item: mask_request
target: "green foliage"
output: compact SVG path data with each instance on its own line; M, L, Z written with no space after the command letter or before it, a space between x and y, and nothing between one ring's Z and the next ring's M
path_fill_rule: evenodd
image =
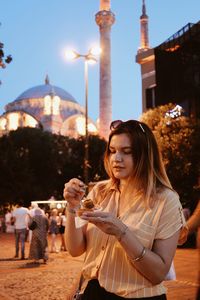
M77 140L59 135L55 135L35 128L19 128L19 129L1 137L0 142L0 204L15 204L19 199L23 199L25 206L29 205L32 200L45 199L49 199L52 195L57 199L62 199L63 188L65 182L74 177L83 178L84 144L84 138ZM105 150L105 141L95 136L89 136L89 163L91 167L89 171L89 180L94 180L97 174L101 178L105 178L105 174L102 157Z
M101 179L106 179L107 177L107 175L104 168L104 162L103 164L105 150L106 148L106 144L105 140L100 138L99 136L91 135L89 138L89 175L90 181L97 181Z
M174 188L179 193L181 201L184 207L190 207L192 210L195 205L196 195L195 185L197 184L197 180L200 173L200 123L197 121L189 117L181 116L174 118L166 117L166 112L174 108L174 104L169 104L157 107L146 112L141 116L140 120L146 123L153 131L161 150L167 173Z

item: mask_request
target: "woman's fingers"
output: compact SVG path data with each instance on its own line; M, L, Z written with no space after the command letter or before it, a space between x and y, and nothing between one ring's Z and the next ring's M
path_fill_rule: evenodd
M106 218L113 217L113 215L111 213L99 211L85 211L84 213L83 211L83 216L92 217L97 217Z
M83 182L75 178L73 179L72 179L66 184L65 185L65 189L72 193L74 192L77 193L85 193L86 186L85 185Z
M115 218L112 214L103 212L84 212L80 217L86 220L87 220L92 223L100 223L110 225L112 226L114 223L114 218Z
M119 232L119 228L122 226L122 222L115 216L111 213L103 212L97 211L99 212L85 212L80 216L85 220L86 220L91 223L98 227L99 229L106 233L111 235L115 235Z
M77 200L81 200L79 199L84 195L85 191L85 184L83 182L76 178L74 178L65 184L65 185L63 194L64 198L68 200L73 198Z

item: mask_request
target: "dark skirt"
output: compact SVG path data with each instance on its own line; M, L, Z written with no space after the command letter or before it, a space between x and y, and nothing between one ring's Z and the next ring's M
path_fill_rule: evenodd
M127 298L121 297L107 291L99 285L99 284L98 280L94 279L89 281L87 286L85 290L83 296L82 294L81 300L123 300L127 299L130 300L136 299L147 300L165 300L167 299L165 294L157 296L141 298Z
M59 232L60 234L64 234L65 230L65 226L61 225L59 228Z

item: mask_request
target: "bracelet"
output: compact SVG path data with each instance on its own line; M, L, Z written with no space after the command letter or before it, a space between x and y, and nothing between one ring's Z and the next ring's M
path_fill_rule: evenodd
M117 238L120 243L122 239L126 233L128 229L128 226L125 225L125 227L123 231L121 233L119 237L117 237Z
M77 210L80 208L80 205L74 208L70 208L67 203L66 208L66 209L70 214L74 214L75 215Z
M131 259L133 262L137 262L141 260L142 260L146 253L146 249L144 246L141 253L138 257Z
M74 215L76 214L76 210L72 208L67 207L67 211L71 214L75 214Z

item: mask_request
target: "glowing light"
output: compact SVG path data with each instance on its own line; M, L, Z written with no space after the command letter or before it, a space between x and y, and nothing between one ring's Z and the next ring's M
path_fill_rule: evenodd
M66 50L65 55L66 59L69 60L73 60L77 58L77 55L75 51L71 49L67 49L69 50Z
M86 61L88 64L92 65L96 63L96 59L95 59L92 57L88 57Z
M177 50L179 47L180 49L180 45L175 45L175 47L171 47L166 49L167 52L173 52Z
M8 125L9 123L8 129L11 130L16 130L19 126L19 114L17 113L10 113L8 116Z
M78 117L76 120L76 126L78 134L83 135L85 135L85 118L83 117Z
M95 46L90 49L90 53L95 56L99 56L102 52L102 50L99 46Z
M52 101L52 107L53 115L59 115L60 100L60 97L59 96L55 96L51 99Z
M76 120L76 128L79 135L83 135L84 137L85 133L85 117L78 117ZM88 130L89 132L94 134L97 133L97 129L95 125L94 124L90 122L89 124L88 122Z
M59 115L60 99L61 98L57 96L53 96L47 95L46 97L45 95L44 102L44 114L47 115L51 115L51 114L55 115Z
M92 133L97 133L97 129L95 125L91 123L89 123L88 126L88 131Z
M100 47L95 45L96 46L91 47L91 48L87 54L82 54L78 53L75 51L71 49L66 50L65 52L65 56L67 60L73 60L77 59L81 57L84 58L87 63L92 64L96 63L97 62L97 58L100 54L101 53L101 49Z
M24 114L24 121L23 126L27 127L31 127L35 128L37 126L38 122L31 116L26 114L25 116Z
M0 118L0 130L5 130L6 129L6 125L7 121L5 118Z
M180 116L181 116L181 115L183 111L183 109L180 105L176 105L173 109L168 111L165 113L165 117L176 118Z
M44 101L44 114L46 115L50 115L51 113L51 99L50 95L46 95L48 96L45 96Z

